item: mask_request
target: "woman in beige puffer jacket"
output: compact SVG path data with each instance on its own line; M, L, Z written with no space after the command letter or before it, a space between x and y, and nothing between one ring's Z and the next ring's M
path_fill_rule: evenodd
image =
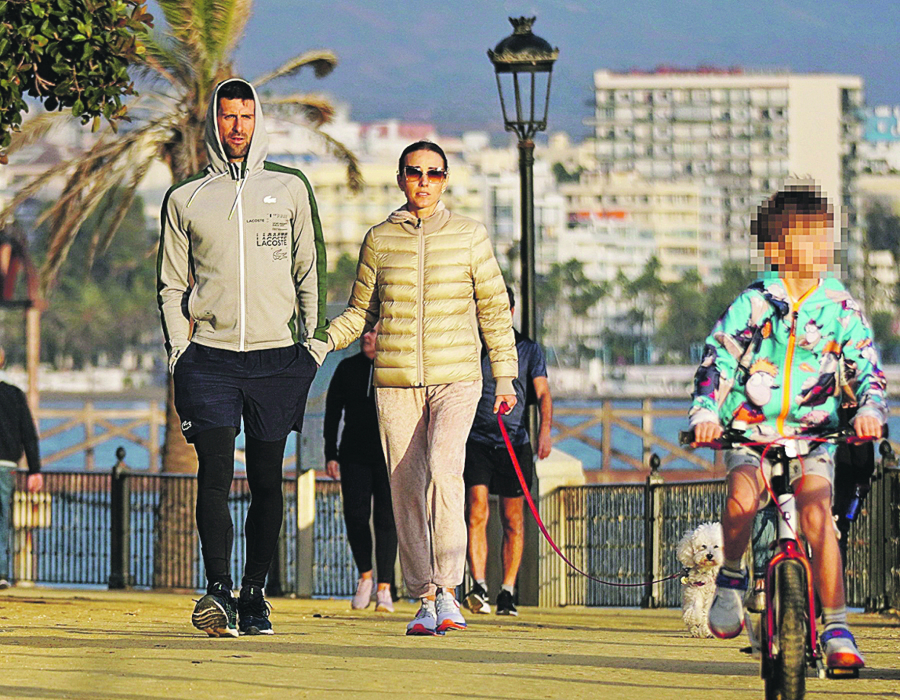
M483 224L448 211L439 200L447 184L447 160L441 148L431 142L416 142L401 153L398 183L408 203L366 234L361 250L356 278L346 312L332 322L327 334L336 349L344 348L378 322L379 326L373 377L382 443L391 478L392 498L404 579L409 592L422 600L421 609L407 628L407 634L432 634L466 627L452 592L463 580L467 535L464 514L464 469L465 445L482 389L479 334L484 339L497 387L495 413L504 401L512 408L516 401L512 380L519 373L506 288Z

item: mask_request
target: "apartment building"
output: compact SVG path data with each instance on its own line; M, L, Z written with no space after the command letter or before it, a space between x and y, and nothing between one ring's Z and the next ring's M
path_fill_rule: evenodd
M860 145L861 168L864 172L877 174L900 173L900 105L879 105L865 109L865 118L864 137Z
M661 262L661 278L666 282L678 281L688 271L697 271L704 280L716 281L720 278L722 266L723 197L720 189L699 181L666 181L647 178L635 172L634 173L583 174L579 182L559 185L559 190L564 198L568 232L559 245L560 251L569 251L568 238L574 234L598 235L593 255L586 249L578 259L586 260L593 280L613 280L620 269L628 275L633 275L632 265L621 264L646 248ZM642 266L649 256L643 256Z
M698 180L721 190L724 219L723 239L732 255L744 256L751 215L762 200L792 177L814 178L833 203L844 241L858 242L857 206L854 182L859 166L858 146L862 133L863 81L858 76L745 72L739 69L685 71L661 68L651 72L613 73L607 70L595 71L595 142L600 173L635 172L647 178L662 180Z

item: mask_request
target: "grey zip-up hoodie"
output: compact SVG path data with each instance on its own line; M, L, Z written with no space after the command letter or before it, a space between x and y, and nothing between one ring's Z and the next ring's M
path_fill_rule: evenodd
M244 351L284 347L302 341L320 365L326 351L326 267L325 248L314 193L308 179L299 171L266 161L268 142L260 101L255 91L255 127L246 159L239 163L229 163L217 131L216 115L220 85L215 88L207 113L205 138L210 165L201 172L169 189L163 202L161 236L158 257L158 298L168 353L180 354L190 342L222 349ZM189 271L193 277L193 286L189 286Z

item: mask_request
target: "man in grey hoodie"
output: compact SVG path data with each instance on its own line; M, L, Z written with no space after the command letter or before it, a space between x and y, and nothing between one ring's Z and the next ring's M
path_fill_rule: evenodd
M195 446L199 460L196 516L208 587L192 613L193 625L213 636L273 634L263 590L283 519L282 462L286 440L291 430L300 430L310 384L327 351L325 308L326 265L324 244L312 187L302 172L265 161L268 144L259 97L250 83L234 78L216 86L207 113L205 141L210 165L194 176L171 187L164 200L158 262L158 298L175 391L175 402L185 438ZM240 595L235 602L230 569L233 529L227 499L233 477L235 439L244 420L246 468L252 498L246 521L246 558Z

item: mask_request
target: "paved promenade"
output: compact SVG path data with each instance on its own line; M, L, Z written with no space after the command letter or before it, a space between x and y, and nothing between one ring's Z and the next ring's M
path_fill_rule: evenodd
M763 698L757 663L739 650L746 641L692 640L684 635L678 610L648 611L629 609L522 609L520 618L471 617L469 630L435 638L406 638L402 632L415 607L401 602L395 615L350 612L348 601L273 600L276 636L210 640L190 627L191 599L187 595L80 591L17 588L0 593L0 698L152 699L249 698L564 698L650 699ZM854 615L851 622L871 667L856 681L808 680L808 698L900 698L900 620L888 616Z

